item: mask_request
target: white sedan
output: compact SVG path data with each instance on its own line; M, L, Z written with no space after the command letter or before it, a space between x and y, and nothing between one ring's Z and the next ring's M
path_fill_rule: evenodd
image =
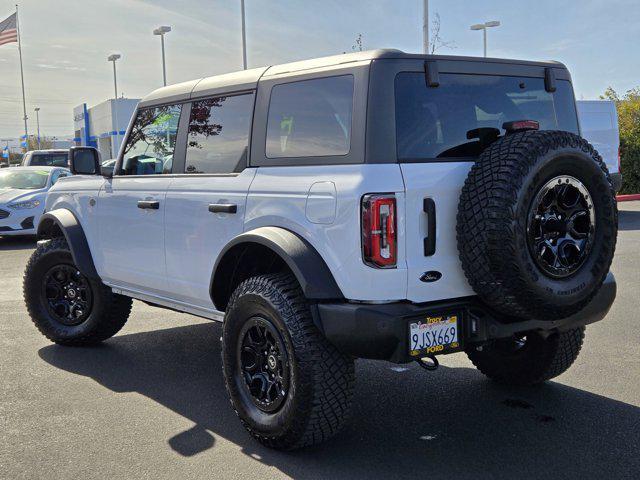
M36 235L36 228L39 220L44 211L45 199L48 190L61 178L71 175L69 169L58 167L18 167L0 170L0 236L9 235Z

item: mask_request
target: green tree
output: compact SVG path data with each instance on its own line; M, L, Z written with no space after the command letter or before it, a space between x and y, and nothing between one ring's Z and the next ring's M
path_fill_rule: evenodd
M28 150L49 149L53 148L53 142L49 138L42 136L40 138L40 147L38 147L38 140L36 135L29 135L28 142Z
M613 88L608 87L601 98L611 100L615 102L618 114L620 134L621 169L623 180L622 188L620 193L640 193L640 88L637 87L626 92L622 97Z

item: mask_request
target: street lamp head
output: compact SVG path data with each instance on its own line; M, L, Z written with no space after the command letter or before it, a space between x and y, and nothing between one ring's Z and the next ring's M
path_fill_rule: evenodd
M37 112L39 112L40 111L40 107L36 107L33 109Z
M490 21L483 24L487 27L497 27L501 25L500 22L501 21Z
M112 61L114 62L122 57L121 56L120 54L112 54L108 57L108 61Z
M163 35L171 31L171 27L169 26L161 26L153 30L153 34L156 35Z
M482 30L486 28L485 25L486 24L475 24L470 27L470 30Z

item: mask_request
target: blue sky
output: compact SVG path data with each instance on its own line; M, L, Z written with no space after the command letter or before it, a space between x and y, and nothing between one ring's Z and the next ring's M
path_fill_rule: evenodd
M124 56L118 63L119 90L129 97L140 97L162 84L159 40L151 31L161 24L172 25L173 31L166 36L169 83L241 69L239 0L23 0L20 4L27 99L30 130L35 131L34 106L40 106L41 134L72 137L72 107L83 102L91 105L107 99L113 92L111 66L105 58L114 51ZM502 26L489 30L489 56L529 59L552 59L564 62L572 72L577 98L596 98L609 85L622 92L640 85L640 0L538 0L430 0L431 15L439 13L442 21L441 36L455 44L455 49L441 49L438 53L458 55L482 55L482 34L469 30L469 24L500 19ZM410 52L420 52L422 39L422 0L343 1L331 0L246 0L249 66L257 66L350 51L357 34L362 33L365 48L397 48ZM14 44L0 46L0 139L21 134L21 107L17 49ZM11 14L15 0L0 0L0 18Z

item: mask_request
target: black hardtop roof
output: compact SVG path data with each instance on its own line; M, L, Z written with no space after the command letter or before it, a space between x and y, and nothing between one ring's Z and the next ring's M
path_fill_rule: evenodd
M274 76L293 75L312 69L321 68L341 67L353 63L363 63L387 60L412 60L470 62L481 64L519 65L567 69L562 63L553 61L538 61L446 55L431 55L407 53L396 49L380 49L358 52L354 52L287 63L238 71L189 81L160 88L150 93L141 100L140 106L144 107L174 101L183 101L196 97L216 93L232 87L247 89L255 88L260 79Z

